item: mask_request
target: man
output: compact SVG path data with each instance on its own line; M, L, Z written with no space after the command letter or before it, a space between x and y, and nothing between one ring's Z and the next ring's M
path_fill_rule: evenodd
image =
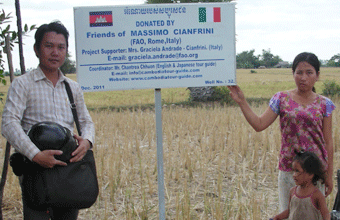
M68 38L69 34L66 28L59 22L51 22L53 23L41 25L37 30L35 34L35 39L34 50L39 60L39 64L37 68L15 79L10 86L2 117L2 134L16 150L24 155L32 161L46 168L51 168L57 165L66 166L65 162L55 159L54 155L60 155L63 151L53 150L48 150L40 151L32 142L26 133L34 124L44 121L50 121L58 123L72 131L74 130L74 121L67 93L65 87L64 81L69 82L77 109L82 135L83 136L73 135L78 142L78 147L72 154L71 162L75 162L80 161L91 147L94 142L94 125L84 102L83 94L79 84L65 77L59 69L65 61L68 48ZM78 210L74 209L68 209L52 208L47 211L40 211L31 209L28 205L23 202L24 214L24 219L54 219L67 220L77 219L78 214Z

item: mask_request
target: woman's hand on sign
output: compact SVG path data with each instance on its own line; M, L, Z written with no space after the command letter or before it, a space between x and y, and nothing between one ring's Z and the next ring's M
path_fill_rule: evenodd
M239 104L242 102L246 101L245 98L245 97L242 91L239 86L235 85L233 86L228 86L228 88L230 91L230 95L233 100Z

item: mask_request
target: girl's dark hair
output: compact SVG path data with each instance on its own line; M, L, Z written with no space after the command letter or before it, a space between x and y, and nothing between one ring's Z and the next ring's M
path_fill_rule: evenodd
M294 73L297 67L300 62L306 62L313 66L317 74L319 74L320 68L320 62L315 54L307 52L303 52L303 53L298 54L295 58L293 62L292 67L293 73ZM313 86L313 92L316 92L315 88Z
M66 41L66 45L68 48L68 41L69 33L68 31L62 23L58 21L55 21L48 24L44 24L40 26L37 30L35 34L35 46L39 52L41 44L41 43L45 33L52 32L57 32L55 33L64 35Z
M318 180L321 180L323 184L324 183L326 178L324 168L323 170L323 166L320 160L316 155L315 153L306 151L301 151L299 152L295 151L296 155L294 159L294 161L298 162L301 166L303 170L307 172L309 174L314 174L314 176L312 180L313 184L316 185Z

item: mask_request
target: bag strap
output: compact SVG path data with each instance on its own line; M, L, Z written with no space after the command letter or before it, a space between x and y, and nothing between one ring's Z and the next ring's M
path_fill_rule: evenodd
M77 129L79 136L81 136L81 133L79 121L76 109L76 106L74 102L72 91L69 84L65 79L64 81L65 87L67 92L70 103L71 104L71 108L74 119Z

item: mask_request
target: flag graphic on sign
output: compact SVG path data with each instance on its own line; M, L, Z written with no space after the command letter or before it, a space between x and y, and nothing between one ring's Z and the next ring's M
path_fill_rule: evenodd
M221 12L220 7L200 7L199 10L199 22L221 22Z
M90 27L98 27L113 26L112 11L100 11L98 12L90 12L89 15Z

